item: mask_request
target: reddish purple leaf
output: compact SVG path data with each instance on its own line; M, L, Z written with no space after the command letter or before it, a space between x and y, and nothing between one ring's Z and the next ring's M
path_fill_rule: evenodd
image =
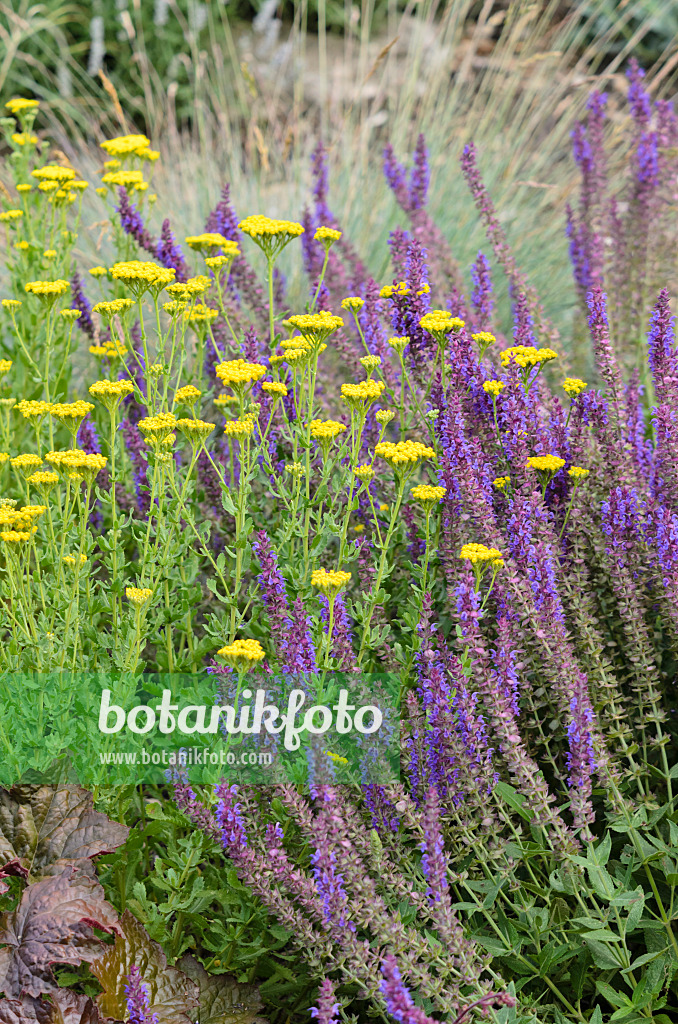
M79 786L17 785L10 790L0 789L0 876L8 874L21 874L33 882L48 875L59 874L68 866L103 853L111 852L124 843L129 833L129 828L110 820L103 814L94 810L92 794ZM79 865L81 872L85 870L84 865Z
M105 901L102 886L94 879L78 873L75 868L69 867L60 875L46 878L27 887L16 910L0 916L0 989L7 996L16 998L26 994L37 997L56 988L50 968L54 963L75 965L96 959L102 952L102 943L93 936L93 927L112 932L117 931L117 915L113 907Z

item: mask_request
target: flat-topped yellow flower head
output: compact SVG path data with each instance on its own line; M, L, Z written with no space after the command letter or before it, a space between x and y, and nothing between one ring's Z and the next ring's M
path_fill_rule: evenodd
M287 396L288 392L287 386L283 383L271 381L267 381L262 383L261 387L263 391L271 396L274 401Z
M225 660L228 665L237 671L244 671L255 666L265 657L265 653L258 640L251 639L236 639L233 643L218 650L217 654Z
M341 386L341 394L344 401L352 410L365 409L380 398L384 390L385 386L384 382L370 379L355 384L353 383L346 383Z
M365 464L355 467L353 470L354 475L365 485L369 484L375 474L375 470L371 464Z
M589 385L584 381L577 378L571 378L567 377L563 383L562 386L566 393L572 397L579 395Z
M226 248L230 246L235 246L236 251L232 255L237 255L238 248L236 243L229 240L222 234L214 232L205 232L199 235L185 237L185 242L192 249L202 252L206 251L209 253L218 248Z
M121 298L117 299L105 301L97 303L92 307L92 311L100 315L106 319L111 320L116 316L121 315L129 311L134 304L132 300L128 298Z
M523 345L510 347L500 353L500 360L503 367L508 366L512 361L522 368L528 368L549 361L558 357L557 353L553 350L549 348L537 348L534 346L524 346Z
M126 396L134 392L134 386L132 382L128 380L121 380L115 381L105 380L101 380L96 382L89 387L89 391L91 395L101 401L104 406L110 411L113 411Z
M457 333L463 329L464 325L464 321L457 317L453 317L448 311L440 310L432 310L421 318L419 322L420 326L434 337L439 345L444 345L447 341L449 334L453 332Z
M365 306L365 300L358 296L351 296L344 298L341 302L341 307L355 313L359 312Z
M27 477L27 482L38 491L45 501L49 493L59 482L59 477L58 473L51 471L39 471L33 473Z
M259 245L269 261L273 261L290 241L304 233L304 228L300 223L283 220L273 219L263 215L251 215L239 223L239 229Z
M493 479L493 485L497 490L501 492L505 492L510 483L510 476L501 476Z
M399 357L402 357L405 348L410 342L410 336L395 336L397 337L392 337L387 340L387 344L397 353Z
M94 405L82 400L71 403L54 403L50 405L49 410L50 414L70 428L74 425L79 425L84 418L90 411L94 409Z
M69 290L70 286L68 281L61 279L47 281L33 281L25 284L25 291L38 297L41 301L47 305L51 305L61 296Z
M325 226L320 226L314 233L314 240L322 242L326 252L327 252L333 243L340 240L342 236L342 231Z
M150 140L144 135L136 134L129 134L104 141L100 146L109 155L117 158L129 156L136 153L140 150L146 150L150 145Z
M36 110L39 106L39 101L32 99L21 97L13 97L5 103L5 107L12 115L21 113L30 110Z
M183 418L178 420L175 428L183 434L194 448L201 446L208 436L215 428L214 424L198 419Z
M237 394L242 394L265 375L266 367L261 364L246 361L240 358L218 364L215 371L218 378L226 387L231 387Z
M127 587L125 592L127 598L132 604L138 608L140 608L149 601L153 594L153 590L148 588Z
M311 582L312 586L316 587L329 598L334 596L351 581L351 573L340 571L328 571L322 568L312 572Z
M483 383L483 390L488 394L495 398L505 389L505 384L500 380L491 380Z
M197 401L201 397L201 393L199 389L193 385L185 385L176 391L174 398L175 403L192 407Z
M50 403L39 400L22 400L16 406L16 411L20 413L26 419L34 425L38 424L42 419L50 410Z
M17 470L26 478L31 475L42 466L43 462L42 458L36 454L30 453L24 453L10 459L10 464L12 468Z
M83 480L90 486L93 482L95 477L106 466L108 458L97 453L86 453L80 450L70 450L65 452L55 453L49 453L52 457L51 464L57 465L60 470L68 479L76 481ZM53 459L56 454L58 460Z
M172 413L162 412L154 416L143 418L137 424L138 428L142 433L149 444L155 445L163 443L177 426L177 419Z
M20 220L24 215L23 210L19 209L9 209L0 212L0 223L5 223Z
M479 544L470 543L462 546L459 557L463 560L467 560L474 564L488 564L500 567L504 564L502 553L498 549Z
M567 470L569 476L577 483L588 476L590 472L589 470L581 467L574 466Z
M176 274L175 268L162 267L151 261L132 260L119 262L113 265L110 272L113 279L123 281L138 298L148 289L157 294L173 282Z
M395 469L413 470L424 459L436 459L436 454L434 449L415 441L393 442L379 442L375 448L375 455L384 459Z
M445 487L422 484L411 489L411 493L414 499L422 504L427 511L440 502L447 492Z
M226 436L233 437L241 441L253 434L256 421L254 417L246 416L239 419L226 421L224 428L224 433Z
M75 172L72 168L54 164L50 164L40 168L34 169L30 175L40 181L45 181L54 182L58 184L73 181L76 176Z
M479 353L479 357L482 359L489 347L496 342L496 337L489 332L477 332L471 335L472 339L478 347Z
M319 311L318 313L293 315L283 322L284 326L297 329L306 343L314 349L319 348L333 333L344 325L344 320L328 311ZM292 343L299 340L295 338L291 338Z
M550 454L543 456L535 456L528 458L526 465L540 472L554 474L560 470L565 464L565 460L559 457Z

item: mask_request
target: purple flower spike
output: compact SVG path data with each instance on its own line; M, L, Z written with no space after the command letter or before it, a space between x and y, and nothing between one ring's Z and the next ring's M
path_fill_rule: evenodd
M337 1015L341 1005L335 1001L335 989L334 984L329 978L325 978L321 983L318 990L318 1006L310 1009L311 1016L316 1019L316 1024L338 1024L338 1019Z
M96 336L96 331L94 323L92 319L92 308L86 297L83 287L81 278L77 271L73 275L71 281L71 299L72 307L77 309L82 313L77 322L79 327L90 339L94 340Z
M380 985L385 1004L388 1012L399 1024L435 1024L432 1018L428 1017L423 1010L415 1005L408 989L403 982L395 956L388 954L383 959L381 968L383 979Z
M126 995L128 1019L129 1024L159 1024L159 1018L156 1013L150 1014L148 987L143 981L138 967L133 965L126 979L124 990Z
M160 238L157 244L156 257L164 267L175 269L177 282L185 282L188 278L188 270L180 247L177 243L171 230L169 219L165 219L162 225Z

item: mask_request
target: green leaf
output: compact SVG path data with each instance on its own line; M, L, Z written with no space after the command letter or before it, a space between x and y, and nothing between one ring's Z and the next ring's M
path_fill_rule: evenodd
M619 969L621 964L604 943L595 939L587 938L585 941L595 964L603 970Z
M527 821L532 821L532 814L524 808L525 798L512 786L502 781L498 781L493 789L507 804Z

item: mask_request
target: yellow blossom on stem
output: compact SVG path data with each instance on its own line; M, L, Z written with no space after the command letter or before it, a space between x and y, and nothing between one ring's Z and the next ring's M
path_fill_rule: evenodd
M569 476L576 481L583 479L589 475L590 471L587 469L581 467L573 466L568 471Z
M587 383L580 379L576 378L566 378L562 385L563 388L567 394L573 397L581 393L588 385Z
M262 383L261 387L264 392L271 395L274 400L287 396L288 392L287 386L278 382L267 381Z
M365 306L365 300L359 296L345 297L341 302L341 307L349 310L355 313L359 312Z
M107 380L101 380L96 382L89 387L89 391L92 396L100 400L109 411L113 411L124 397L134 392L134 386L132 382L128 380L111 381Z
M483 383L483 390L487 393L495 397L496 397L505 389L505 384L500 380L491 380Z
M130 134L104 141L101 145L102 149L111 156L115 157L126 156L136 153L140 149L147 149L150 145L150 141L145 135L135 134Z
M192 407L201 396L200 390L193 385L187 385L177 390L175 394L174 399L175 403L186 405Z
M231 387L237 394L242 394L266 373L266 367L260 364L248 362L242 359L237 359L218 364L215 369L216 375L226 387Z
M506 490L510 482L510 476L501 476L494 479L493 486L498 490L502 492Z
M425 507L431 507L441 501L448 490L443 487L423 484L418 485L411 489L411 493L414 499L421 503Z
M127 587L125 591L127 599L135 606L140 607L144 605L152 596L154 590L147 588Z
M258 640L251 639L236 639L233 643L218 650L217 654L225 660L228 665L238 671L247 669L257 664L265 657L265 653Z
M341 589L347 585L351 578L351 573L342 571L328 571L322 568L317 570L313 571L311 578L311 585L321 590L326 596L335 595Z

